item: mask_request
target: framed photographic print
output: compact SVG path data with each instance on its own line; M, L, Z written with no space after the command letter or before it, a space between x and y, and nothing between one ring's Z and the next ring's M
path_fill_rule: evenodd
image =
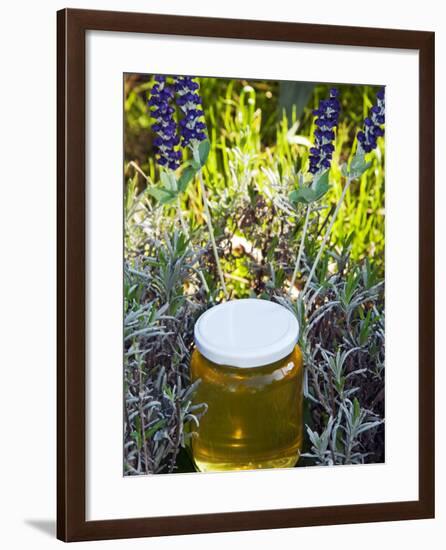
M58 538L71 541L426 518L434 516L434 33L428 32L64 9L58 17Z

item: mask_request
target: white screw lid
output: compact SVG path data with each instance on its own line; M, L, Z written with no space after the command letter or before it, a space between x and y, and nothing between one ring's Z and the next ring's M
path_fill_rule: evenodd
M258 299L240 299L226 302L213 307L208 310L200 316L195 325L194 331L196 347L204 357L217 364L245 368L267 365L283 358L290 354L297 343L299 332L299 325L295 316L285 307L270 301Z

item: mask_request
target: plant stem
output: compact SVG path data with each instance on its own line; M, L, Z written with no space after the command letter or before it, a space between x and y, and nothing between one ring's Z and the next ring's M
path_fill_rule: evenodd
M353 178L348 177L340 198L337 204L331 220L324 237L315 260L312 267L304 288L302 293L302 297L305 296L315 272L321 257L329 238L332 228L336 219L341 206L343 202L347 191Z
M132 166L139 174L143 176L143 177L149 184L153 185L153 183L152 181L144 172L138 165L135 161L130 161L128 166Z
M146 192L146 187L135 199L134 203L130 210L127 214L127 220L136 212L137 207L144 196ZM134 168L136 172L143 176L143 177L149 185L153 185L152 181L137 164L135 161L130 161L128 165ZM152 207L150 203L151 202L147 202L148 207L152 212Z
M305 220L302 235L294 270L290 284L289 295L291 295L299 269L304 247L304 243L306 235L309 222L309 219L311 211L311 202L307 207Z
M202 174L201 168L198 172L198 177L201 191L203 199L203 203L205 211L205 217L209 232L217 269L223 291L226 300L230 299L229 298L218 254L217 246L216 244L209 205L207 194ZM194 151L194 157L196 157L196 151ZM198 160L199 163L199 157Z
M352 439L350 434L348 434L347 439L346 445L346 449L344 461L344 464L350 464L351 460L352 443Z
M145 422L143 406L143 401L144 391L142 377L142 372L141 365L138 365L139 375L139 411L141 423L141 432L143 448L144 456L145 473L148 474L149 472L149 468L147 448L147 444L145 432Z
M178 194L177 199L177 206L178 214L183 232L190 243L190 248L194 253L194 248L190 240L190 236L181 208L180 196ZM209 294L209 289L208 285L200 268L198 266L197 271L199 276L202 284L206 292Z
M184 218L181 208L180 196L178 194L177 199L177 209L180 222L181 226L182 229L184 234L189 241L189 237L190 238L188 229L186 224Z

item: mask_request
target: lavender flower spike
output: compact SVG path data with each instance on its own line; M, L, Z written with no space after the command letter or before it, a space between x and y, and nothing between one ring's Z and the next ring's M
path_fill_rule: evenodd
M376 94L376 103L370 108L369 115L364 121L364 126L363 130L359 131L357 135L357 138L363 151L367 153L376 148L377 144L377 138L384 135L384 129L380 126L385 123L385 96L384 87Z
M207 138L206 131L206 125L203 120L204 114L201 108L202 101L198 91L199 85L192 77L186 76L177 76L176 79L175 89L177 94L176 102L183 114L183 118L180 121L180 132L182 139L180 144L184 147L190 146L192 148L199 143Z
M319 104L319 108L313 111L313 114L318 117L314 123L318 126L314 133L316 145L310 149L310 153L309 162L310 162L309 171L314 174L324 171L330 167L332 156L334 149L333 141L335 137L334 130L338 123L340 108L340 103L338 99L339 91L335 88L331 88L329 98L325 100L321 100Z
M155 79L156 83L152 87L148 104L151 109L151 117L156 120L152 125L152 129L157 135L153 142L156 161L160 166L165 166L173 170L178 168L182 157L182 153L176 149L180 141L177 134L178 130L173 114L175 110L172 104L174 96L174 88L166 83L166 77L156 74Z

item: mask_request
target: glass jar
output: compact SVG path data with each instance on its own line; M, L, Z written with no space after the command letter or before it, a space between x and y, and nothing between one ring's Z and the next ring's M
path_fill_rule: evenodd
M270 301L254 299L242 299L223 303L208 310L199 318L195 326L195 347L191 360L191 378L201 380L194 399L195 403L206 403L208 407L192 440L192 456L197 469L201 471L220 471L294 466L298 462L303 436L302 408L303 404L303 372L301 351L297 344L299 329L298 323L294 315L284 307Z

